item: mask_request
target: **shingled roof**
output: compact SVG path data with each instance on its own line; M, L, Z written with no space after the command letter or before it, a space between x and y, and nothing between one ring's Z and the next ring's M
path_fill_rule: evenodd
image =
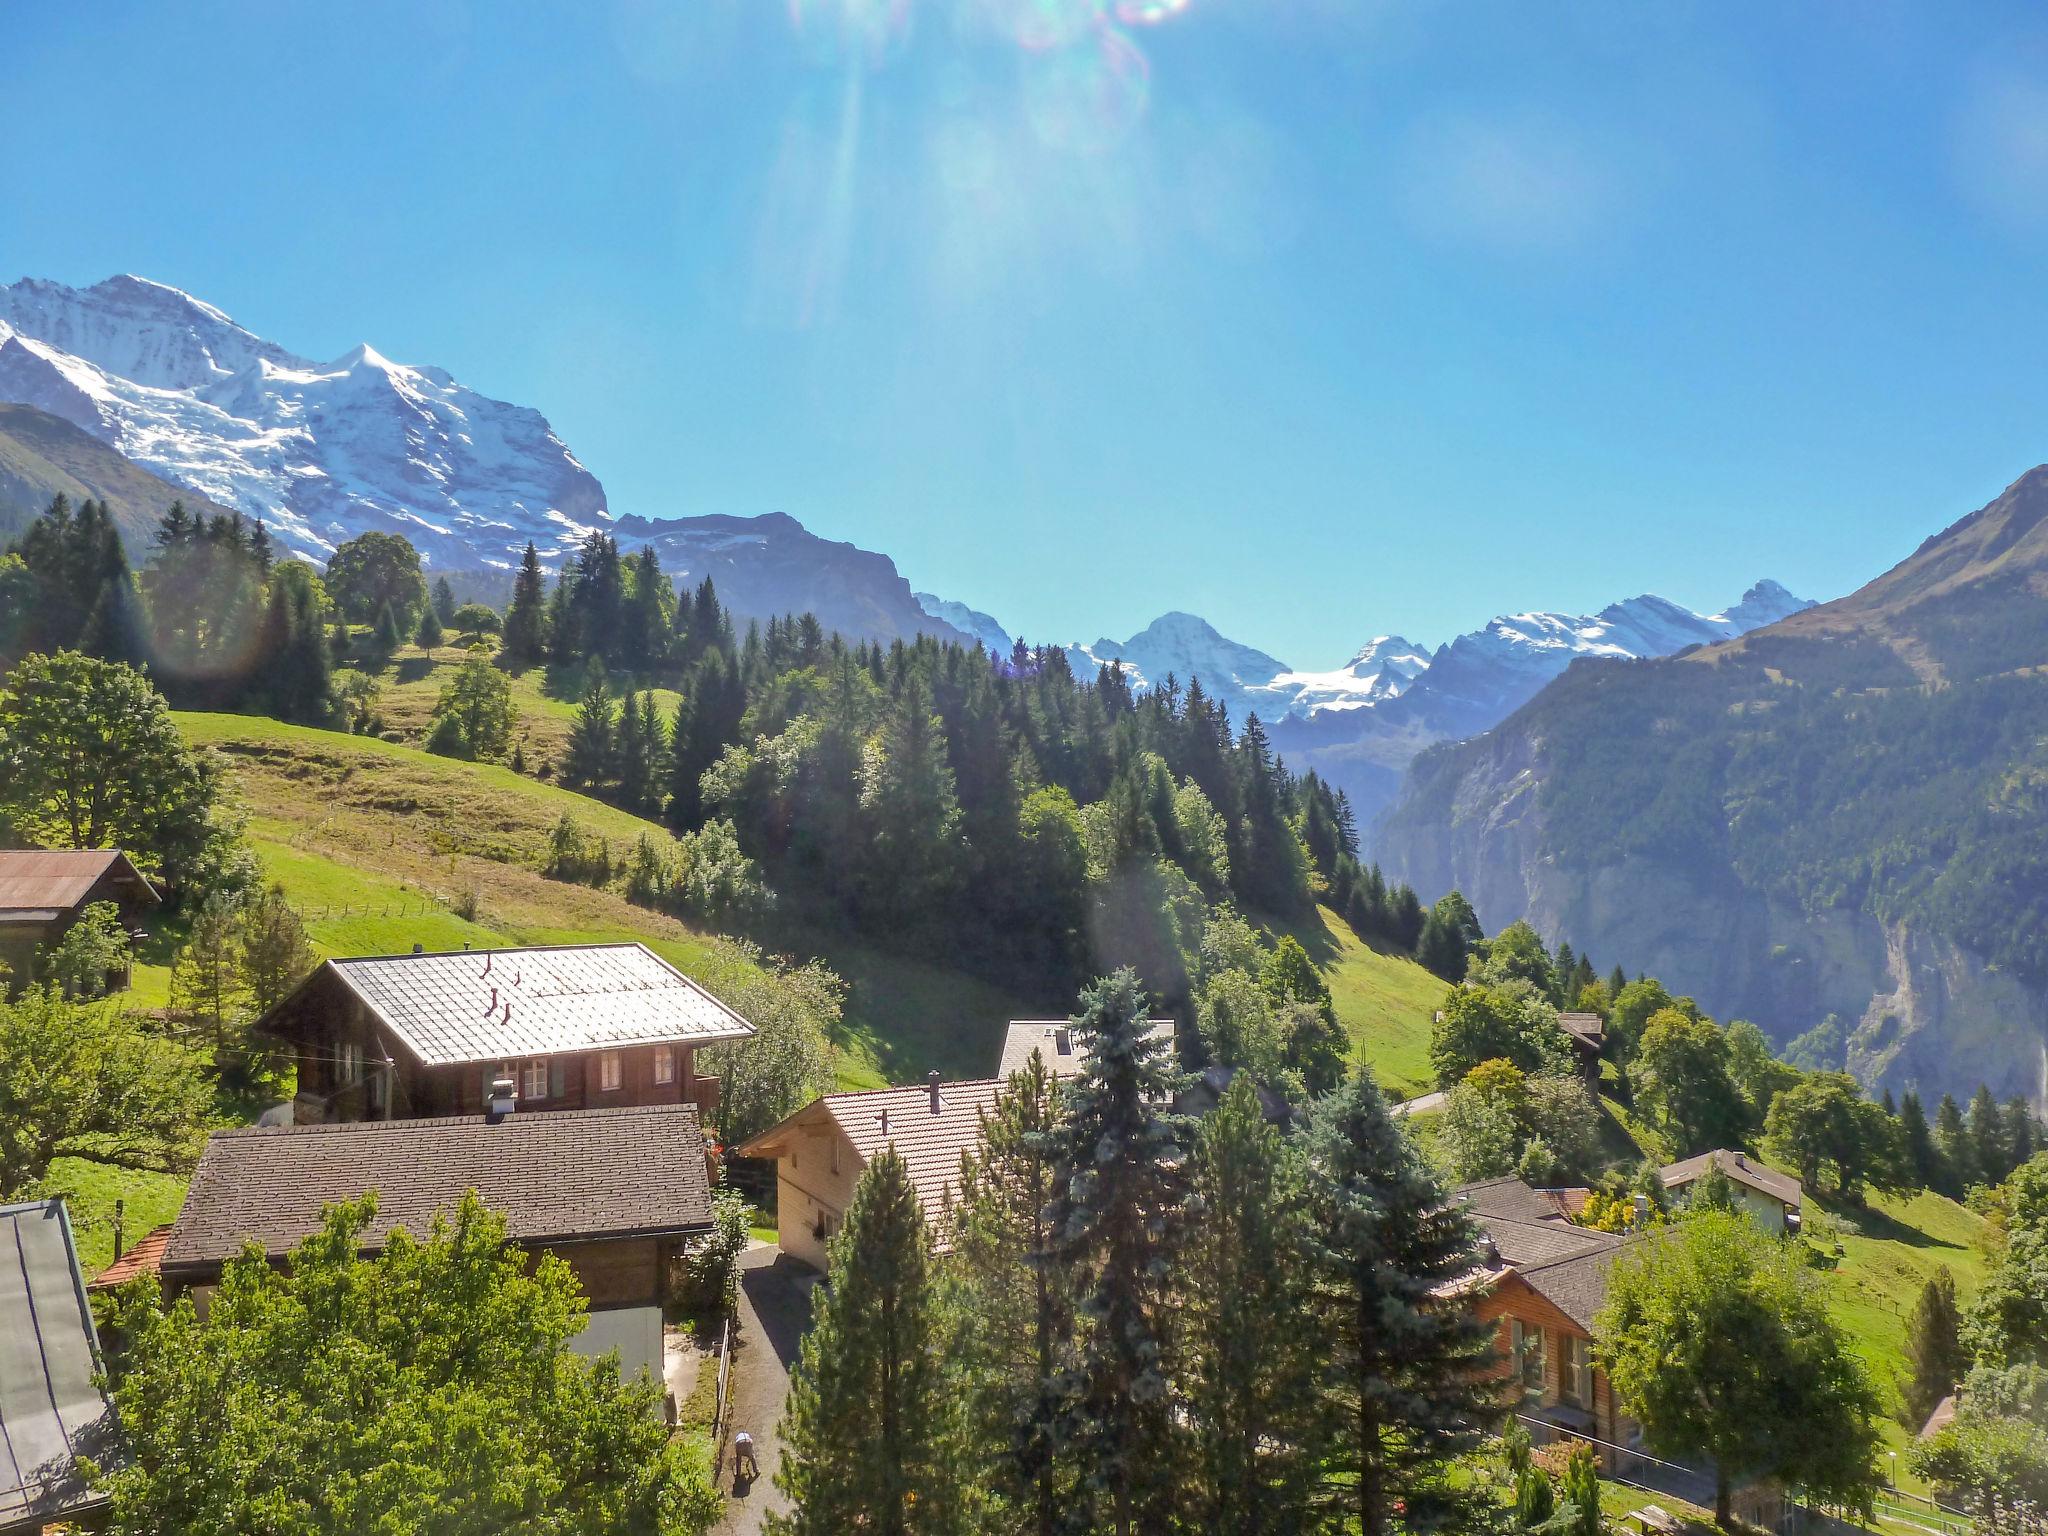
M1682 1189L1699 1179L1710 1166L1716 1166L1731 1180L1759 1191L1794 1211L1802 1210L1803 1186L1797 1178L1761 1164L1744 1152L1716 1149L1669 1165L1659 1171L1666 1190Z
M152 904L160 899L155 889L121 850L0 850L0 922L51 922L77 907L106 876L113 874L129 887L132 898Z
M37 1530L47 1523L74 1518L105 1502L105 1496L89 1489L76 1464L82 1455L105 1465L118 1458L118 1426L112 1406L94 1379L100 1366L99 1348L63 1200L50 1200L0 1206L0 1529Z
M378 1212L363 1237L366 1251L377 1250L397 1226L423 1236L437 1211L453 1208L470 1188L506 1217L511 1238L526 1245L685 1233L703 1229L712 1221L703 1142L695 1105L684 1104L576 1111L514 1113L496 1121L476 1116L218 1131L208 1142L163 1255L162 1270L174 1278L220 1265L251 1239L277 1257L320 1228L325 1207L376 1189Z
M708 991L637 942L330 959L258 1023L265 1032L290 1038L300 998L312 988L339 983L352 993L426 1066L472 1064L623 1046L674 1043L698 1045L749 1038L753 1026Z
M1593 1318L1605 1299L1607 1272L1616 1254L1633 1238L1571 1224L1547 1194L1509 1176L1462 1187L1456 1192L1493 1246L1484 1269L1512 1272L1590 1334ZM1483 1270L1472 1278L1485 1280Z
M1080 1072L1084 1057L1079 1030L1067 1019L1051 1020L1015 1020L1008 1023L996 1077L1002 1081L1025 1068L1034 1049L1039 1050L1049 1076L1070 1077ZM1170 1018L1148 1020L1147 1036L1173 1046L1175 1022Z
M942 1222L957 1193L961 1154L976 1145L983 1114L991 1111L1004 1082L993 1079L826 1095L737 1149L739 1157L778 1158L793 1139L810 1129L843 1131L863 1166L890 1144L903 1159L929 1222Z

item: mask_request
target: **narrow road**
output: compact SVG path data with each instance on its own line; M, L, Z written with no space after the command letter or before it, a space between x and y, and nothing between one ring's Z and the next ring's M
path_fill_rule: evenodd
M719 1536L759 1536L770 1513L788 1513L789 1504L772 1483L782 1455L778 1429L789 1389L789 1377L809 1315L809 1291L818 1276L808 1267L782 1257L778 1248L765 1244L752 1246L740 1257L740 1295L729 1391L731 1402L720 1480L729 1497ZM732 1433L743 1430L753 1436L760 1477L735 1479L729 1447Z
M1404 1117L1414 1114L1433 1113L1443 1108L1447 1095L1441 1091L1436 1091L1390 1106L1390 1113L1396 1117Z

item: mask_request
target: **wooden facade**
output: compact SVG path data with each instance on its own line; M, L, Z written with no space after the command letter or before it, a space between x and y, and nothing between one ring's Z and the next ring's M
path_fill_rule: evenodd
M696 1071L695 1047L684 1043L641 1045L444 1066L426 1066L353 990L331 975L316 977L265 1023L266 1032L284 1041L296 1060L298 1076L293 1118L301 1124L479 1114L486 1106L492 1082L502 1076L513 1081L520 1110L568 1110L691 1103L708 1119L718 1104L719 1078Z

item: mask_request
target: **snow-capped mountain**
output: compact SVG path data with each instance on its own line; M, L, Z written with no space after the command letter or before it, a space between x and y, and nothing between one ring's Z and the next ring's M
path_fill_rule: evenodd
M158 475L265 521L282 546L318 562L347 538L372 528L404 533L429 563L449 569L512 562L529 539L551 553L608 521L604 490L535 410L490 399L459 384L442 369L395 364L366 344L327 364L307 360L242 328L220 310L174 288L122 275L81 290L31 278L0 288L0 400L29 404L74 423Z
M923 612L933 618L941 620L974 639L985 649L999 656L1007 656L1014 647L1014 639L995 618L957 601L943 598L931 593L919 592L913 596Z

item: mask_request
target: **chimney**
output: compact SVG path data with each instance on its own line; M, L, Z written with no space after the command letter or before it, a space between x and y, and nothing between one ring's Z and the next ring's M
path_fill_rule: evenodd
M1650 1203L1648 1195L1643 1193L1636 1193L1633 1198L1633 1225L1642 1226L1647 1224L1650 1210Z
M1488 1267L1496 1267L1500 1262L1500 1255L1497 1243L1490 1235L1482 1235L1479 1244L1482 1257Z
M492 1081L485 1117L489 1123L496 1124L512 1113L515 1107L515 1086L511 1077L499 1077Z
M889 1133L889 1111L885 1106L880 1112L880 1128L882 1136L887 1137Z
M481 974L486 976L490 974L492 963L492 952L486 950L484 954L485 965Z
M929 1108L933 1115L939 1114L942 1109L940 1090L941 1075L936 1069L928 1073Z
M1736 1167L1741 1168L1747 1168L1745 1153L1739 1151L1733 1152L1733 1160Z
M415 956L424 953L424 947L422 943L417 941L413 943L411 951Z

